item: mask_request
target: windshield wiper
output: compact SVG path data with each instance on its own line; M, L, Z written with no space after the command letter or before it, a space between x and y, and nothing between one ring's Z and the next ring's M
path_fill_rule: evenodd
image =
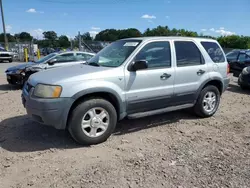
M94 62L87 62L86 60L86 64L92 66L100 67L100 65L98 63Z

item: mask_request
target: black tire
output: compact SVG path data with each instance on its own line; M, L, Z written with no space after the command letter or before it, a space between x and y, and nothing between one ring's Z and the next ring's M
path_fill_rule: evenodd
M71 135L74 139L77 142L83 145L93 145L101 143L107 140L113 132L116 126L117 120L117 114L115 109L113 105L108 101L101 98L93 98L84 101L74 108L70 116L70 118L68 124L68 129ZM108 112L109 116L109 124L105 132L101 135L97 137L90 137L84 133L81 126L81 122L83 118L84 114L86 114L90 109L94 108L98 108L98 107L102 108Z
M247 90L248 89L247 86L240 84L240 88L243 90Z
M217 87L216 87L212 85L209 85L202 89L194 107L194 111L196 115L200 117L205 118L213 116L216 112L219 106L220 102L220 93ZM214 92L216 96L216 104L214 108L211 112L208 112L204 109L203 104L203 100L208 91Z
M13 61L13 59L11 59L10 58L9 63L12 63Z

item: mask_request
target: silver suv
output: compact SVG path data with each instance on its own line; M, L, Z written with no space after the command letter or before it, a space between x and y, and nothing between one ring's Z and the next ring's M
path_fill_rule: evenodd
M22 97L23 103L28 113L35 121L52 126L58 129L68 129L74 139L81 144L97 144L105 141L111 135L115 128L118 120L121 120L126 117L131 118L135 118L188 108L192 108L197 115L204 118L212 116L218 110L221 95L226 89L229 83L229 79L228 75L229 71L225 55L217 41L209 39L199 38L173 37L150 37L148 38L136 38L119 40L111 44L102 50L85 64L49 70L37 73L31 76L23 89Z

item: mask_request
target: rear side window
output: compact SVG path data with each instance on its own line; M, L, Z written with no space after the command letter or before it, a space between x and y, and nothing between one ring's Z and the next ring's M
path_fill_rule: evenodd
M197 46L193 42L189 41L175 41L175 48L176 52L177 64L178 67L187 66L191 66L204 64L204 60L202 55L200 51Z
M205 49L214 63L218 63L225 62L225 58L221 49L217 43L211 42L201 42L202 45Z

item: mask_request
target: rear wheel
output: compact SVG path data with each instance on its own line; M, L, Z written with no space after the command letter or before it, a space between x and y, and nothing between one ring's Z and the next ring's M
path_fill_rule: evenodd
M78 143L85 145L99 144L107 140L113 132L116 126L117 120L117 114L115 109L113 105L109 102L103 99L95 98L84 101L77 106L73 110L69 121L68 128L71 135Z
M216 112L219 106L220 102L220 93L217 87L213 86L214 85L209 85L202 90L194 107L194 111L196 114L197 115L204 118L213 116Z
M13 61L13 59L11 59L10 58L9 63L12 63Z
M247 86L240 84L241 89L244 90L248 89Z

